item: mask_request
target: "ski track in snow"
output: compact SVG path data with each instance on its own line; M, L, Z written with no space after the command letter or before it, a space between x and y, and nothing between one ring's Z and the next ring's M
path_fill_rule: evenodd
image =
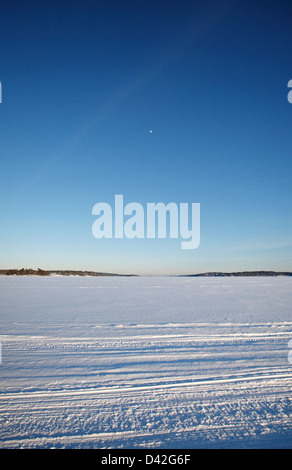
M0 309L2 354L0 400L0 448L233 448L292 448L292 408L291 404L292 366L288 361L289 343L292 336L292 278L128 278L52 277L48 278L0 276Z

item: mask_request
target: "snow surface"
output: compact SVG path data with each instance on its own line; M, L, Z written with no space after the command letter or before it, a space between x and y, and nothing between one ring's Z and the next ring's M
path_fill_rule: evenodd
M20 277L0 276L0 308L2 352L0 402L0 448L7 448L220 448L292 448L291 398L292 364L288 361L289 343L292 337L292 278L285 277L243 278L111 277Z

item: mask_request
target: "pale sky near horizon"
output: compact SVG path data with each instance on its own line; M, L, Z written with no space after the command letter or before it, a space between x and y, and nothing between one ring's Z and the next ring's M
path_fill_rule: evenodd
M193 0L123 1L94 1L48 2L4 0L1 4L0 27L0 81L2 85L2 100L0 104L1 252L1 268L75 269L138 274L185 274L211 271L292 270L291 163L292 104L288 100L288 83L292 78L292 3L284 1L263 2L228 0L198 2ZM92 234L92 207L99 202L113 203L116 194L124 195L125 204L135 202L145 206L150 202L201 203L201 245L195 250L181 250L181 239L95 239Z

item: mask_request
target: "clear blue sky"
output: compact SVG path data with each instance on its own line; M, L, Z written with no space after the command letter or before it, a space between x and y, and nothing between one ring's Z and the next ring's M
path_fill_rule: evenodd
M2 102L0 106L1 249L0 268L78 269L139 274L172 274L259 269L292 270L291 164L292 106L287 99L287 83L292 77L292 3L287 1L191 1L187 0L143 1L2 1L0 11L0 80L2 84ZM97 240L92 235L92 206L98 202L114 203L114 194L123 194L126 202L177 202L199 202L201 206L201 244L196 250L181 250L179 240Z

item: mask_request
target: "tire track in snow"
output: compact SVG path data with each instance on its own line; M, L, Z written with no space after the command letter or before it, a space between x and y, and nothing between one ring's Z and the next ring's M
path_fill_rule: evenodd
M26 399L47 398L86 395L95 395L116 393L148 391L151 392L152 390L163 389L193 387L204 385L211 385L224 384L238 382L245 382L269 380L288 379L292 380L292 375L286 373L284 374L280 373L278 374L274 374L254 376L223 378L208 378L203 380L182 382L178 383L171 383L147 386L143 385L139 385L132 387L127 386L121 387L114 387L102 389L94 388L96 389L72 390L61 391L39 392L31 392L7 393L0 395L0 400L21 399Z

